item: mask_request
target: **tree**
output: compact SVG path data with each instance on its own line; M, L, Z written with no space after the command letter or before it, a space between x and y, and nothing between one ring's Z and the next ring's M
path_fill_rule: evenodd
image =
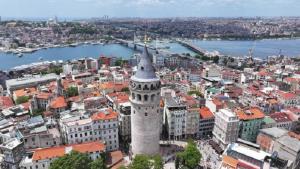
M122 166L117 169L127 169L127 167L123 166Z
M161 156L157 155L152 158L153 160L153 169L163 169L163 160Z
M203 97L203 94L198 91L194 90L190 91L186 94L191 95L195 94L196 96Z
M61 72L62 74L63 70L61 67L53 67L49 69L49 73L54 73L58 75L60 75Z
M29 96L21 96L16 99L16 104L20 104L28 102L29 98Z
M121 92L129 92L129 88L127 87L125 87L121 89Z
M78 94L78 88L76 87L72 87L74 86L70 87L67 89L67 93L68 97L78 96L79 92Z
M123 64L123 60L119 59L115 61L115 66L122 66Z
M197 147L196 143L191 140L190 140L187 145L184 151L179 153L176 155L176 159L175 163L176 169L194 169L198 166L202 156L200 152L197 148Z
M214 58L213 56L213 62L217 64L218 62L219 64L219 56L215 56Z
M96 159L98 160L93 161L90 165L90 169L107 169L107 168L103 159L101 158Z
M157 155L150 157L152 156L142 155L136 155L132 162L127 168L127 169L163 169L163 161L161 157L162 156ZM122 169L126 169L126 167L123 166Z
M32 109L32 114L33 116L37 116L42 115L43 111L43 109L34 109L33 111Z
M49 169L83 169L81 168L89 169L92 162L92 161L88 156L87 154L79 153L81 152L72 151L72 152L68 154L63 156L64 157L59 157L58 159L54 160L52 164L50 165Z
M149 157L145 155L136 155L129 167L129 169L151 169L151 163Z

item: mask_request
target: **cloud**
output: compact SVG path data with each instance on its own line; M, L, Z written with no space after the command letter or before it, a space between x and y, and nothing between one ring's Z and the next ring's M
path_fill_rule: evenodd
M0 0L0 16L51 16L55 15L68 16L74 16L83 17L107 15L116 16L157 16L161 17L170 16L256 16L260 15L275 16L285 15L286 16L290 15L299 16L300 6L300 0Z

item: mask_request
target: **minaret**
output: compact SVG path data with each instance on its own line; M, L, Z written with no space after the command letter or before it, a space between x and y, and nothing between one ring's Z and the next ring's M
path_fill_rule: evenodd
M136 73L131 77L130 85L130 89L131 95L130 94L131 110L131 134L132 138L131 149L133 155L141 154L150 155L159 154L160 126L160 119L161 115L159 110L160 96L160 79L156 76L154 67L153 66L146 46L145 45L144 50L139 63L137 69Z

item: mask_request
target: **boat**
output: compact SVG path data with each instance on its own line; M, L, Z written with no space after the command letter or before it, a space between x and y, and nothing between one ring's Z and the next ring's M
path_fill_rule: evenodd
M22 53L18 53L17 55L18 57L22 57L24 55Z
M42 61L44 59L41 57L39 57L39 60Z

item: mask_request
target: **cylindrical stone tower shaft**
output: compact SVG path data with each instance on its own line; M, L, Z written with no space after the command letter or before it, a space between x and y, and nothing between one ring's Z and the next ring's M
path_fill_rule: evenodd
M159 110L160 98L160 79L156 76L146 45L142 55L136 72L131 78L130 84L130 88L131 96L130 94L131 110L131 133L132 139L131 148L133 155L141 154L150 155L159 154L160 126L160 117L161 115Z

